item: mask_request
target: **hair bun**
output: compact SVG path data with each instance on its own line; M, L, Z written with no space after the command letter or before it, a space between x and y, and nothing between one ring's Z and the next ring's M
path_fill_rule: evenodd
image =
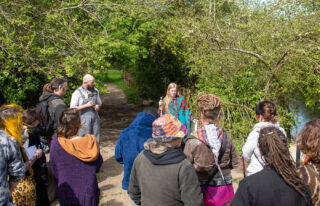
M219 97L212 94L199 94L197 97L198 108L199 107L200 107L204 110L212 110L216 108L221 106L221 102Z

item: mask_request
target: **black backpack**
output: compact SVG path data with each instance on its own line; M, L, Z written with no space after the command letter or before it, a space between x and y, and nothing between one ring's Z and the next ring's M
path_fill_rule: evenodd
M57 128L57 124L55 121L54 117L52 117L49 111L50 103L53 100L59 98L55 96L52 96L47 99L39 102L36 107L36 111L39 117L39 123L38 127L40 130L41 136L45 137L46 138L51 138L54 133L55 129Z

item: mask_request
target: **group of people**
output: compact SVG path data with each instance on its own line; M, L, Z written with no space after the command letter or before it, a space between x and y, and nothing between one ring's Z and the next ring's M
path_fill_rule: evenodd
M250 162L247 171L248 176L242 180L236 193L234 194L231 171L239 165L239 158L230 135L220 124L222 116L222 103L218 96L211 94L200 94L196 97L199 120L194 118L184 98L179 95L177 85L172 82L168 87L166 97L160 100L158 110L151 107L144 109L127 128L122 131L115 147L115 158L117 162L124 165L124 176L122 182L122 188L127 191L132 205L167 205L213 206L228 205L260 205L264 206L279 205L320 205L320 118L308 122L299 134L298 141L301 151L307 156L298 169L289 153L286 133L277 120L276 106L270 100L258 103L255 110L258 122L250 133L242 149L242 157ZM82 86L73 92L69 109L63 98L67 91L67 83L64 79L56 78L44 86L40 101L36 108L22 109L19 105L8 104L0 107L0 205L50 205L47 189L47 180L48 172L44 137L50 144L50 164L59 202L63 206L95 206L99 204L100 192L96 176L103 162L99 149L100 135L100 119L97 112L102 104L98 91L94 85L94 78L90 75L84 75Z
M0 107L0 205L5 205L30 206L34 205L45 206L50 205L47 188L48 188L48 169L46 157L46 144L50 142L50 166L55 184L57 196L61 205L98 205L100 193L98 186L96 175L102 164L103 160L99 150L100 126L100 119L97 112L101 106L102 102L99 95L99 91L94 87L94 77L88 74L83 77L83 85L73 92L69 109L64 100L67 90L67 81L61 78L55 78L43 87L43 92L39 99L39 104L34 108L30 108L23 110L21 106L12 104L5 104Z
M121 188L126 189L132 205L188 205L192 206L203 205L209 206L232 205L240 206L255 205L269 206L278 205L320 205L320 119L316 119L307 123L298 136L299 147L306 157L301 166L297 169L289 151L286 133L276 118L277 113L275 105L269 101L264 101L257 104L255 111L258 122L250 133L242 149L242 158L250 163L247 168L247 176L241 181L235 195L233 189L231 171L239 165L239 159L230 135L219 124L221 118L221 102L218 96L210 94L199 94L196 99L201 127L197 128L198 120L194 119L184 98L178 94L176 83L171 83L168 87L166 98L160 99L158 111L148 108L139 114L129 127L122 131L118 140L115 150L115 158L117 162L124 165L124 175ZM194 130L192 125L195 124Z

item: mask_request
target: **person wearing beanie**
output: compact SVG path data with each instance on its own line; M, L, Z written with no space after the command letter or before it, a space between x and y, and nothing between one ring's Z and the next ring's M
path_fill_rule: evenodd
M193 166L186 158L180 146L182 139L186 134L186 128L177 118L170 114L167 114L160 117L153 122L152 127L153 128L152 139L149 139L144 145L145 150L140 153L135 160L131 171L129 187L129 195L135 204L145 206L158 205L177 206L181 205L188 206L198 206L203 205L203 199L196 173Z

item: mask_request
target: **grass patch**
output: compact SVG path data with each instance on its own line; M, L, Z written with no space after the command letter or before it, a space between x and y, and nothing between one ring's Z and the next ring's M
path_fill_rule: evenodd
M116 70L110 69L105 75L97 77L97 79L103 81L107 83L113 83L117 85L117 87L121 89L126 94L129 103L133 103L138 105L141 104L139 96L137 92L138 91L136 91L125 84L122 78L122 71L120 70Z
M237 178L239 177L235 178L232 178L232 182L237 183L239 183L241 179L242 178Z

